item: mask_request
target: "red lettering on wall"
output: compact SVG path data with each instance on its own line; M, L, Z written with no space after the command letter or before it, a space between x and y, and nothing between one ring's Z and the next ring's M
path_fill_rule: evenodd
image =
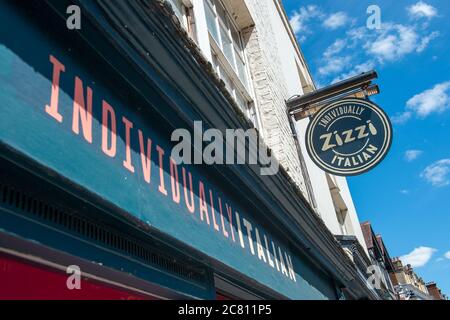
M83 85L81 78L75 77L74 101L73 106L73 116L72 129L74 133L79 134L79 125L80 119L82 125L83 133L85 140L92 144L92 97L93 93L91 88L87 86L87 99L85 104L84 96L84 92Z
M233 226L233 219L232 208L226 204L226 209L228 214L230 227L232 238L232 239L235 243L235 238Z
M226 238L230 237L229 236L228 232L226 230L225 226L223 213L222 204L221 198L219 196L218 200L219 204L219 209L221 220L223 233Z
M178 172L178 168L177 165L173 159L171 157L170 162L170 170L171 180L172 198L174 202L179 204L181 199L179 184Z
M116 134L117 128L115 111L114 111L113 107L103 100L102 107L102 151L110 157L115 157L116 153L117 138ZM112 146L108 147L108 132L111 132L111 145ZM111 119L111 125L109 129L109 123L108 119Z
M125 130L126 150L126 160L123 161L123 166L131 172L134 173L134 167L132 164L131 154L130 141L130 132L133 127L133 123L123 116L122 120L125 125Z
M182 167L183 180L183 184L184 194L186 206L190 213L194 213L195 211L194 195L193 191L192 176L190 172L188 172L189 180L190 199L190 203L189 203L186 179L186 169Z
M204 220L204 216L206 216L206 218L208 225L210 224L208 211L205 194L204 185L202 181L200 179L199 182L199 205L200 217L202 221Z
M165 188L164 174L163 157L165 153L163 149L158 145L156 148L159 156L159 166L160 178L160 182L158 190L164 195L167 196L167 191Z
M219 231L219 227L216 222L215 212L214 208L213 195L212 190L210 190L210 201L211 211L213 223L214 229L217 231Z
M144 138L143 133L139 128L138 132L139 136L140 151L144 180L148 183L150 183L151 179L151 155L152 141L149 137L147 140L147 148L145 152Z
M65 66L60 62L52 55L50 55L49 58L50 61L53 65L52 88L51 93L51 100L50 105L45 105L45 111L51 116L59 122L62 122L63 118L61 114L58 111L59 92L59 88L60 78L61 72L65 72Z

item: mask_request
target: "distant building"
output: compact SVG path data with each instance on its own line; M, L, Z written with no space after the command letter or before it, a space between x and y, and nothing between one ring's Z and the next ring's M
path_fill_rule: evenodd
M426 285L422 278L417 275L414 271L410 264L404 266L399 258L394 258L392 262L394 266L394 271L390 274L391 280L394 285L397 294L400 300L434 300L433 296L429 292Z
M436 283L434 282L430 282L426 284L427 289L430 295L436 300L447 300L447 298L442 292L440 288L438 288Z
M370 222L365 222L361 224L362 230L367 248L369 252L369 256L373 272L377 272L380 276L379 286L375 288L383 299L396 299L396 295L394 287L389 274L394 271L394 266L382 239L381 235L375 235Z

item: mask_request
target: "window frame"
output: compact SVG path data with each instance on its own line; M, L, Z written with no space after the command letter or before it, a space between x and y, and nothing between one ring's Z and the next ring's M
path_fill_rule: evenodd
M187 26L186 12L186 7L183 1L184 0L167 0L170 5L171 5L172 9L182 25L182 26L186 28ZM178 3L176 2L181 3L181 8L179 8L176 3ZM181 17L179 15L180 13ZM180 9L181 9L181 11L179 10Z
M191 0L167 0L171 6L173 10L181 25L187 32L192 39L197 43L197 35L195 29L192 25L195 25L195 20L192 8L193 6ZM181 3L181 11L177 8L176 2ZM180 18L179 13L181 16Z
M211 46L217 55L217 50L220 50L237 78L241 83L245 90L248 91L249 85L248 63L246 57L241 33L230 15L226 6L219 0L204 0L205 4L209 9L204 10L210 10L214 17L215 29L213 33L208 27L208 33L210 37ZM222 37L223 37L223 28L226 32L225 36L231 43L231 57L227 57ZM226 22L221 18L216 7L217 2L222 8L226 16ZM240 69L237 61L238 57L244 65L244 72L242 76L240 74ZM233 34L233 30L238 37L238 44ZM217 39L216 39L212 33L217 34ZM248 98L252 97L246 91ZM216 46L212 45L215 41ZM234 74L230 76L234 78ZM224 64L224 61L220 62Z
M255 127L259 127L257 113L254 109L253 98L249 92L251 87L250 87L248 63L246 56L241 32L233 20L228 9L221 0L204 0L205 11L209 10L210 13L204 13L208 16L211 13L213 14L215 30L211 31L209 26L210 22L207 23L208 27L207 31L211 49L212 62L215 70L221 79L225 82L224 77L231 80L232 88L226 88L230 93L237 104L250 120L254 123ZM227 57L224 49L222 29L226 30L226 36L231 43L231 53L232 61ZM226 17L225 22L221 17L216 7L218 3L221 7ZM245 106L241 105L239 97L245 99ZM238 58L242 63L243 73L241 77L241 68L239 65ZM238 36L238 40L233 34L233 32ZM213 36L217 34L217 39Z

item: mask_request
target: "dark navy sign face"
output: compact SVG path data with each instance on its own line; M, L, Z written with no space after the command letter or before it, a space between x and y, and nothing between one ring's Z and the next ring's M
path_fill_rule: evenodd
M311 158L321 169L334 175L347 176L361 174L371 169L381 162L389 150L392 140L392 127L388 117L380 107L367 100L353 98L338 101L325 107L316 114L308 126L306 134L306 142L307 150Z

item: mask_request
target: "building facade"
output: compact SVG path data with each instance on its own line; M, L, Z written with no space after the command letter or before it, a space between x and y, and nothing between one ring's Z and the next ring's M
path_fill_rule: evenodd
M423 279L415 273L413 268L409 264L404 266L402 262L399 258L394 258L392 262L394 266L394 269L392 273L390 273L391 280L394 286L399 299L402 300L433 300L433 296L431 296Z
M381 235L376 235L372 227L370 222L363 222L361 225L367 247L369 251L370 265L373 266L375 271L380 275L380 279L378 287L379 295L385 299L396 300L396 293L393 285L390 276L394 269L392 261Z
M317 168L307 156L303 140L307 119L294 123L286 111L286 102L290 97L314 91L314 84L280 1L276 0L227 0L114 1L99 0L19 2L1 0L0 19L3 31L0 38L1 189L2 201L0 224L0 298L26 297L173 299L179 298L206 299L238 298L243 299L380 299L379 295L368 286L364 268L356 266L355 260L367 260L369 254L345 178L328 175ZM280 171L273 175L260 175L261 165L177 164L171 157L173 131L180 129L195 133L198 120L204 129L257 129L260 138L280 163ZM75 3L81 10L82 30L68 30L66 26L67 8ZM65 277L71 270L80 270L83 277L81 290L67 290ZM359 250L346 250L341 237L351 237ZM193 140L192 149L195 155L199 147Z
M426 286L428 291L431 296L433 296L434 300L448 300L445 294L443 294L441 290L437 285L435 282L428 282L430 283L426 283Z
M305 150L304 139L306 129L309 119L300 120L291 127L289 117L286 113L286 101L293 97L311 92L315 87L306 63L284 11L281 1L202 1L195 2L171 1L176 12L193 12L197 14L190 19L200 26L189 34L198 44L201 51L207 60L212 63L217 74L225 83L228 90L240 106L244 105L236 94L240 82L247 83L244 95L249 99L241 109L259 130L261 136L280 162L282 166L329 229L335 235L346 235L355 236L366 253L368 253L361 230L356 210L345 178L331 175L324 172L314 164ZM221 31L224 25L223 21L228 19L234 23L232 34L241 32L241 39L237 42L242 43L242 55L233 55L239 58L228 57L224 49ZM241 56L247 67L247 72L241 71L246 76L240 77L234 70L242 70L238 67L228 66L230 60L241 61ZM188 19L181 19L181 24L188 30ZM230 18L220 16L219 12L228 13Z

